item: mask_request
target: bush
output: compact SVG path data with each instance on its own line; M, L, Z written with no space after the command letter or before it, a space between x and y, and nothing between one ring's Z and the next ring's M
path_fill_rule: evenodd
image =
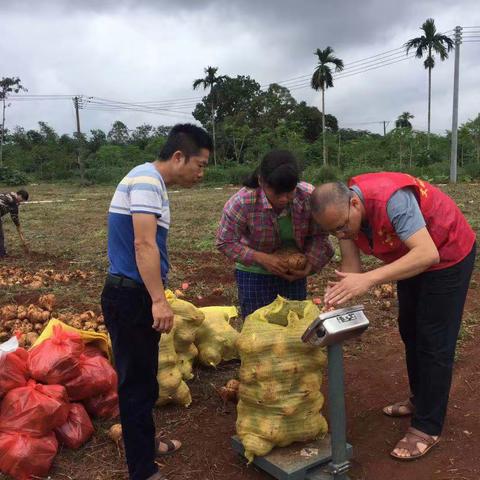
M209 166L206 170L203 183L209 185L231 184L240 185L244 180L256 167L256 165L250 164L232 164L225 166Z
M6 185L26 185L29 181L27 175L19 171L9 167L4 166L0 166L0 183Z
M343 178L346 182L348 179L361 174L370 173L374 173L384 171L391 171L384 166L382 167L377 167L370 165L355 165L345 169L343 172Z
M480 179L480 163L471 163L464 166L464 173L473 179Z
M88 184L115 184L119 183L122 178L128 173L128 169L122 166L118 166L116 167L111 167L89 168L85 169L85 178Z
M326 183L331 182L338 181L342 176L341 172L335 167L328 165L319 167L317 166L310 166L305 169L303 174L303 178L308 182L314 184Z

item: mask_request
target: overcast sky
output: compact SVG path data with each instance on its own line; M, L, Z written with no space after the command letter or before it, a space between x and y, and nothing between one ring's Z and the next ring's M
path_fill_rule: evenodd
M160 115L127 111L110 112L91 110L80 110L82 131L100 128L108 131L114 120L122 120L132 129L143 123L170 125L179 121L193 120L190 106L203 92L192 91L192 80L203 76L203 68L209 65L220 67L218 74L249 75L262 84L282 81L311 74L316 63L313 51L330 45L353 74L356 61L400 47L409 39L420 34L419 28L426 18L433 17L439 31L446 32L457 26L480 26L480 5L478 0L406 0L399 2L380 0L168 0L0 0L1 11L0 76L19 76L31 94L79 94L130 102L181 99L168 113ZM403 110L414 114L413 128L426 129L427 105L427 74L422 61L413 58L378 69L338 79L326 95L326 111L336 116L341 127L368 129L379 132L383 130L382 120L393 122ZM62 133L72 133L76 127L72 100L14 102L7 110L7 129L19 124L25 128L37 128L37 121L45 121ZM461 49L461 64L459 123L475 117L480 110L480 43L465 43ZM450 57L445 63L438 60L432 75L432 130L440 133L451 127L454 54ZM295 98L319 107L321 95L307 87L291 90Z

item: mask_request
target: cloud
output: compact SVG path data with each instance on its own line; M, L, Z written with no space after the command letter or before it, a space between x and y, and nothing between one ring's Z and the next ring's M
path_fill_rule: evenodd
M17 0L2 7L2 34L10 41L1 43L2 76L19 75L31 94L81 94L127 101L143 101L184 98L162 116L131 112L81 111L82 128L87 131L93 128L108 129L115 119L121 119L132 128L141 123L168 124L187 119L196 100L202 96L202 92L191 90L192 81L203 75L203 68L209 65L219 66L219 74L246 74L263 84L311 74L315 65L314 49L330 45L345 64L399 47L408 39L419 34L419 27L427 17L434 17L440 31L449 30L456 25L480 25L480 14L476 0L463 0L453 4L444 0L431 0L399 2L343 0L333 1L247 0L226 2L218 0L178 0L174 2L153 0L104 0L52 1ZM326 96L327 110L339 118L340 123L361 123L394 119L404 110L415 114L414 125L424 129L426 124L427 77L421 61L412 59L375 70L337 80ZM11 128L15 123L32 129L42 119L61 132L72 132L74 128L73 106L70 100L49 102L12 102L6 121ZM438 62L433 73L432 108L432 129L440 133L450 127L453 77L453 58L444 63ZM460 102L460 122L478 114L479 104L476 81L480 76L478 61L478 42L463 45ZM309 88L291 90L297 100L319 105L319 94ZM369 125L373 130L383 131L381 123Z

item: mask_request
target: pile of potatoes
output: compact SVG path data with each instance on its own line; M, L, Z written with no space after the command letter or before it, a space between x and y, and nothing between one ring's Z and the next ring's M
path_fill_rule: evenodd
M55 294L47 294L39 297L38 302L27 305L7 304L0 308L0 343L7 340L16 333L19 337L20 346L30 348L35 342L52 316L75 328L83 330L93 330L99 332L106 332L106 328L103 322L103 316L97 314L92 311L88 311L81 313L61 313L56 315L52 315L56 302Z
M41 269L34 273L29 272L20 268L11 266L2 266L0 269L0 287L16 285L22 285L32 289L37 289L48 286L54 283L68 283L73 280L83 280L92 276L94 272L87 272L78 269L72 272L56 272L51 269Z

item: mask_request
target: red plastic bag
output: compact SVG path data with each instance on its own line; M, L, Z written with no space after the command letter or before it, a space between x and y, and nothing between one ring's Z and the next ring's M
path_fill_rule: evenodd
M79 448L90 439L94 432L94 428L89 416L84 407L78 403L70 404L70 410L67 422L63 425L55 430L55 432L59 441L69 448L75 449Z
M32 378L43 383L50 384L63 384L79 374L79 359L84 349L84 344L79 334L62 329L60 325L53 326L53 333L52 337L46 340L36 347L32 348L29 352L28 367Z
M27 366L28 353L23 348L19 348L13 352L7 354L0 357L0 398L12 389L25 386L29 377Z
M90 344L86 344L85 347L83 354L84 355L88 357L103 356L101 357L107 358L105 354L98 348Z
M119 416L118 395L116 389L92 398L82 401L87 411L91 416L101 418L108 419L112 419Z
M40 438L31 437L21 433L0 433L0 471L12 477L16 480L30 480L32 476L44 478L48 474L58 449L58 443L54 433L48 435Z
M0 431L5 432L19 432L38 437L44 436L48 434L54 429L62 425L67 421L69 410L69 403L67 394L65 388L59 385L45 385L37 384L34 380L29 380L26 386L17 388L9 391L1 403L0 414Z
M96 396L116 388L117 382L117 374L106 358L100 355L90 356L81 355L79 364L80 370L80 374L64 384L66 388L69 397L71 401L77 401Z

